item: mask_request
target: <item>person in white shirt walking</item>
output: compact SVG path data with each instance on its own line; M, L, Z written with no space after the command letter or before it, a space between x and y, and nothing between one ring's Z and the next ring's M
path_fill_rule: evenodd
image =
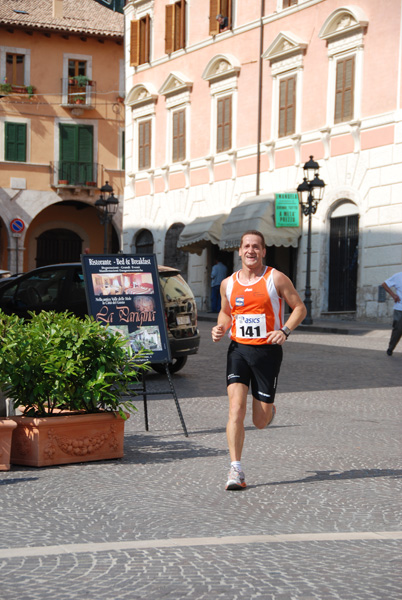
M402 336L402 271L393 275L382 283L382 287L390 294L394 301L394 308L392 330L387 353L388 356L392 356L394 350ZM391 289L393 287L395 291Z

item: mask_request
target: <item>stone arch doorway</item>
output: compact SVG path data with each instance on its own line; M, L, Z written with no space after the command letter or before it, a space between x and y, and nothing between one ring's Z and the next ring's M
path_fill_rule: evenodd
M181 233L184 228L184 224L180 223L174 223L168 230L165 237L164 256L164 265L181 270L181 274L186 280L188 275L188 253L183 251L179 248L177 246L178 239Z
M328 312L347 312L356 310L356 301L358 266L359 219L357 206L350 202L344 202L335 209L330 217L329 264Z
M67 262L76 262L80 261L80 256L82 252L82 240L79 235L72 231L67 229L50 229L39 235L37 239L36 266L39 267L52 264Z

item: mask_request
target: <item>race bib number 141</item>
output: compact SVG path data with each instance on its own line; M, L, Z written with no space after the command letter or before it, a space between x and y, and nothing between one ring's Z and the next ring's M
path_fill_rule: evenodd
M236 338L251 339L264 338L267 336L266 325L266 321L265 314L244 314L240 315L236 315Z

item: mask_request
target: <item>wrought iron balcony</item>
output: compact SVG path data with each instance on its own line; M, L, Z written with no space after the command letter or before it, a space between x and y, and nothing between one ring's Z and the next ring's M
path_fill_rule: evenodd
M62 161L51 163L52 173L52 178L51 185L60 188L77 187L95 189L98 187L98 163L86 162Z
M73 78L66 78L61 80L62 94L62 100L61 104L64 106L73 107L92 108L96 91L96 82L87 78L83 78L80 80Z

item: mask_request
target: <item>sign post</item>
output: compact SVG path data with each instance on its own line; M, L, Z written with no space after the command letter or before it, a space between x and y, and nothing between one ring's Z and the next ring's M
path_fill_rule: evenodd
M13 218L9 224L12 235L16 238L16 272L18 275L19 269L19 244L18 240L25 228L25 222L20 218Z

